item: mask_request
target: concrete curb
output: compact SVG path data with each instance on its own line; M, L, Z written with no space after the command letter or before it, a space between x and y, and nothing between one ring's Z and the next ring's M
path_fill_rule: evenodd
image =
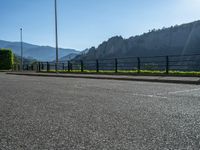
M76 75L70 74L55 74L31 73L20 73L12 72L8 72L5 74L13 75L17 75L32 76L49 77L54 77L71 78L77 78L94 79L110 80L114 80L131 81L135 81L152 82L168 83L183 84L191 84L200 85L200 79L196 80L182 80L170 79L158 78L160 77L151 78L145 77L147 78L138 78L141 76L133 76L132 78L129 76L126 77L122 76L118 76L106 75L108 76L100 75L97 76L93 75L88 75L74 74Z

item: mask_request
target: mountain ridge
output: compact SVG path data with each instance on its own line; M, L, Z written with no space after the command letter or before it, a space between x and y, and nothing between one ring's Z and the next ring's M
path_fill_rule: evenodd
M78 55L75 59L102 59L106 58L129 57L138 57L155 56L176 55L191 54L200 53L200 20L189 23L185 23L181 25L177 25L166 28L156 30L156 29L151 30L147 33L144 33L140 35L132 36L129 38L125 39L121 36L116 36L112 37L106 41L102 42L97 48L92 47L88 50L87 54L82 55Z
M55 48L50 46L41 46L27 43L23 42L24 57L26 58L30 57L39 61L53 61L55 58ZM8 41L0 40L0 47L3 48L8 48L12 49L13 53L19 56L21 55L21 43L19 42L12 42ZM77 54L81 53L77 50L73 49L69 49L59 48L59 58L61 58L65 56L69 55L73 53L73 54Z

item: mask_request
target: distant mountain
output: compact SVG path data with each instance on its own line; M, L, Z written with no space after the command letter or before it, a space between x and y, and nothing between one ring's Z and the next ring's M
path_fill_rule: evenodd
M85 57L87 57L87 55L89 52L89 50L90 52L92 48L88 49L88 48L82 51L78 54L77 53L77 57L76 55L73 59L81 59ZM93 46L93 48L94 48L94 47Z
M47 46L39 46L41 47L32 48L27 50L24 54L26 57L29 56L30 56L37 59L37 60L44 61L51 61L55 60L55 57L56 53L55 48ZM59 59L65 56L72 54L77 54L80 52L72 49L64 49L60 48L59 51Z
M80 52L80 55L88 55L86 54L90 51L89 50L88 48Z
M72 53L68 55L60 58L59 61L65 62L73 59L79 54L76 53Z
M90 48L86 54L81 54L76 57L76 59L93 59L106 58L129 57L136 57L166 55L172 55L195 54L200 54L200 21L196 21L191 23L186 24L173 26L168 28L165 28L157 30L154 29L150 31L139 36L131 37L128 39L124 39L120 36L113 37L99 45L96 49L95 47Z
M25 58L30 58L35 59L39 61L53 61L55 59L55 55L56 53L55 48L47 46L42 46L34 45L27 43L23 43L24 55ZM0 48L11 48L16 55L20 56L21 54L21 47L20 42L12 42L0 40ZM70 54L79 54L80 52L76 50L72 49L66 49L60 48L59 51L59 58L61 58Z
M61 58L60 57L60 61L68 61L73 59L79 56L82 56L87 55L88 51L89 53L89 49L86 49L84 50L79 53L72 53L68 55Z
M26 58L24 56L23 61L23 63L26 64L30 64L37 61L37 60L30 57ZM14 63L16 64L20 64L21 58L19 55L14 55Z

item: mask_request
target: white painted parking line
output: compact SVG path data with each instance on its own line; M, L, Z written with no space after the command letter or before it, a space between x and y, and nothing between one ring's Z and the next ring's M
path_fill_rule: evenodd
M167 97L155 95L151 95L139 94L132 94L135 96L149 97L152 98L158 98L167 99Z
M200 89L199 87L198 89L196 89L184 90L180 91L170 92L167 94L172 94L185 93L196 91L199 91Z

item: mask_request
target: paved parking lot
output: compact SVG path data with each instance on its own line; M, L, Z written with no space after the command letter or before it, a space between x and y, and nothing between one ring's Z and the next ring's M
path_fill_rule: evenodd
M159 149L165 150L170 149L200 149L200 86L194 85L154 83L108 80L80 79L39 77L17 76L0 73L0 150L28 150L37 150L54 149L63 150L67 149L72 150L129 150L142 149L140 150Z

